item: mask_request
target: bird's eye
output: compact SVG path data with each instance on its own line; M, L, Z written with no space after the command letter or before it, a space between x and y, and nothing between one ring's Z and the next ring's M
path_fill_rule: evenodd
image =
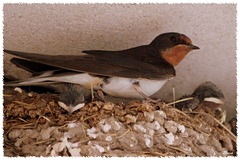
M172 42L176 42L176 37L175 36L171 36L170 39Z

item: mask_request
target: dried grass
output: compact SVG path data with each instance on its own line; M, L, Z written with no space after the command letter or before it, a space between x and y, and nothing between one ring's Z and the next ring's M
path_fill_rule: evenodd
M109 118L113 116L125 125L127 129L120 134L109 134L118 139L125 137L128 133L132 132L132 127L133 123L127 124L126 123L125 115L130 115L135 116L137 122L144 120L140 115L146 112L152 113L157 108L166 113L167 117L166 121L173 121L195 131L200 134L210 137L212 133L208 133L202 130L199 126L202 125L207 125L202 116L208 116L214 120L216 124L210 127L226 137L229 137L236 144L236 136L223 124L211 114L203 112L190 112L182 111L174 107L174 104L193 99L193 97L191 97L175 101L166 104L162 102L154 104L137 101L132 101L126 105L122 104L114 104L114 107L102 107L105 105L113 105L112 103L95 101L88 104L75 113L70 115L56 103L58 99L57 94L34 94L30 97L23 93L16 93L16 95L12 95L4 94L4 141L5 145L12 152L15 142L13 142L7 138L10 132L15 129L23 130L28 129L36 129L47 124L49 126L54 126L58 130L66 130L69 124L81 122L81 127L83 131L83 138L86 139L78 142L85 144L88 142L89 138L85 130L97 125L100 120ZM156 149L152 150L144 150L137 156L157 156L161 157L172 156L191 156L189 153L177 146L171 146L169 145L164 147L170 149L163 152ZM56 138L53 137L48 139L37 141L31 144L38 145L44 145L56 142ZM107 153L106 153L105 156L115 156ZM20 149L18 152L13 154L20 154Z

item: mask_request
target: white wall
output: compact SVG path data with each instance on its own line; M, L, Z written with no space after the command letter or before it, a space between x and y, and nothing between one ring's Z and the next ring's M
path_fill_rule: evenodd
M177 77L169 82L155 97L159 97L165 100L172 100L172 87L175 86L177 98L187 93L191 93L199 84L205 81L212 81L223 91L226 99L226 106L230 118L236 113L235 109L236 105L236 5L232 4L141 4L119 4L115 5L109 4L53 4L5 4L3 9L4 13L4 48L7 49L29 52L36 52L44 54L80 54L81 50L95 49L116 50L120 50L149 43L158 35L165 32L178 32L183 33L190 37L193 43L201 48L197 51L193 51L176 67ZM10 65L8 60L11 56L5 55L5 74L16 76L23 78L26 74L19 74L19 70Z

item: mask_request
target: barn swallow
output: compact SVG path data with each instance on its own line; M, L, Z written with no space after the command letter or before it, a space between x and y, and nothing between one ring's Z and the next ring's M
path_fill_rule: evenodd
M80 86L75 84L66 84L67 88L60 93L59 100L58 102L59 106L66 110L70 114L81 108L85 105L85 99L84 92Z
M189 38L183 34L173 32L161 34L154 39L150 44L119 51L87 50L81 51L87 55L54 55L45 55L34 53L29 53L7 50L3 51L22 58L15 58L11 61L18 64L23 68L27 70L35 70L42 73L33 76L28 79L5 85L33 85L45 83L50 83L63 82L79 84L87 88L93 87L96 90L101 90L107 94L112 96L126 98L143 98L150 99L149 97L158 91L167 81L175 76L175 71L174 66L178 65L189 52L200 47L195 46Z
M221 117L221 121L225 121L226 115L222 115L226 113L224 112L222 112L222 108L221 108L224 103L224 96L221 90L213 83L209 81L208 81L199 85L191 95L186 95L179 99L183 99L189 97L193 97L193 99L181 102L176 104L176 108L183 110L194 110L198 108L198 107L203 109L207 112L210 113L214 112L216 118L217 117Z

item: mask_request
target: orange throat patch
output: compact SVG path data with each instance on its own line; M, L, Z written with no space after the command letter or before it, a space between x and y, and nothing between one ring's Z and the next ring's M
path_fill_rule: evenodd
M163 51L161 51L162 55L162 56L166 61L174 66L178 65L182 60L191 50L191 49L187 47L189 46L183 45L178 45L169 49L167 49Z

